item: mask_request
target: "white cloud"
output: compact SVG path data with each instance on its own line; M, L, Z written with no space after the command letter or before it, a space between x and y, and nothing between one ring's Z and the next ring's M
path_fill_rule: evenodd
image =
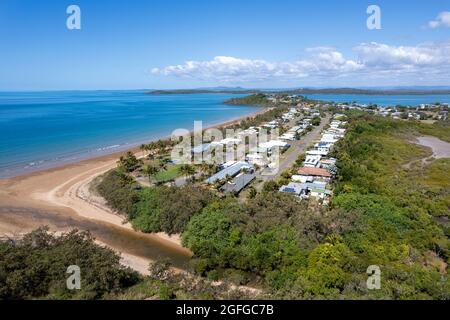
M450 43L431 43L414 46L394 46L372 42L370 43L362 43L353 48L355 59L346 58L342 52L330 47L323 47L309 48L305 50L308 56L293 62L270 62L258 59L243 59L234 57L218 56L208 61L188 61L183 64L152 69L152 74L157 75L179 77L186 77L201 80L211 80L227 83L233 82L237 83L254 82L264 80L276 81L281 80L293 81L304 78L309 80L320 79L346 78L355 80L360 76L363 80L372 79L385 79L393 80L397 77L416 77L422 79L429 77L436 79L445 79L448 84L450 68Z
M310 48L306 52L313 52L312 58L293 62L270 62L263 60L244 59L224 56L218 56L209 61L188 61L183 64L152 69L152 73L156 75L160 75L182 77L189 77L201 79L212 79L228 81L235 80L245 81L248 80L260 80L274 78L293 79L306 77L313 73L326 73L347 72L356 70L362 67L356 61L346 60L342 54L330 48Z
M399 69L413 67L418 67L435 66L450 62L450 43L436 44L426 44L415 46L391 46L374 42L370 43L364 43L354 48L354 49L359 55L359 57L367 68L372 67L380 68L385 67Z
M439 14L434 21L433 20L428 23L428 27L434 29L440 27L450 27L450 13L449 11L445 11L440 13Z

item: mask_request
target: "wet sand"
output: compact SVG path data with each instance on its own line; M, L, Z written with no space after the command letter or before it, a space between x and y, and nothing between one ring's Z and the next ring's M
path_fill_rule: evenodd
M121 253L125 263L141 272L144 264L162 258L169 258L176 268L186 268L192 253L181 245L179 237L162 234L146 234L134 231L129 223L123 223L123 218L105 207L91 200L88 186L91 181L100 175L115 167L118 159L125 151L47 170L7 179L0 179L0 235L17 235L25 233L43 225L48 225L52 231L66 231L73 228L88 230L101 242ZM263 109L252 115L230 121L214 127L221 127L230 125L249 117L253 117L268 110ZM143 154L135 147L132 151L137 155Z

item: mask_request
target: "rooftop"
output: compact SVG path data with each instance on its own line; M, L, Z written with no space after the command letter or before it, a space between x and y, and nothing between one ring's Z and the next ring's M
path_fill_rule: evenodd
M227 182L221 189L222 191L227 192L234 193L238 193L243 189L254 179L255 179L255 174L251 173L242 173L237 176L231 182Z
M205 180L206 183L210 183L210 184L214 183L219 180L225 179L228 176L232 177L238 174L241 170L245 168L249 169L253 168L253 166L246 162L238 162L222 170Z
M301 175L312 176L331 177L331 175L327 170L322 168L308 167L303 167L298 170L298 174Z

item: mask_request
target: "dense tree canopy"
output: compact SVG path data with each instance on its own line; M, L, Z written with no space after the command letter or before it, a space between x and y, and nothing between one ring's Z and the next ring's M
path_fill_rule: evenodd
M96 299L101 298L106 294L114 294L136 283L139 279L138 275L133 271L121 265L119 256L111 250L96 245L90 235L85 232L72 231L60 236L54 236L44 228L40 228L26 235L22 240L14 241L0 241L0 299L31 299L36 298L63 299ZM69 275L65 272L70 265L76 265L80 267L81 275L81 290L67 290L66 281Z

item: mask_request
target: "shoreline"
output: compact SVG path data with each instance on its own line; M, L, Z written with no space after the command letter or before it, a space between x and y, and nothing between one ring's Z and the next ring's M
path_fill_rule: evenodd
M137 238L141 238L153 245L156 249L182 259L189 260L192 253L181 245L180 237L174 236L169 236L163 233L147 234L134 230L129 223L124 223L124 218L105 207L97 205L90 200L89 183L98 176L116 167L118 158L129 150L139 156L143 155L138 146L127 150L85 160L48 169L25 174L10 178L0 179L0 234L23 233L42 225L50 225L52 231L62 231L75 228L78 226L74 221L81 225L92 225L97 232L90 230L96 239L96 232L104 236L103 238L112 238L107 233L114 228L120 229L124 239L119 245L112 239L108 240L102 239L100 241L120 254L128 257L126 264L131 267L138 265L140 266L138 271L142 271L143 261L150 262L158 258L136 254L132 242ZM248 118L253 118L270 109L262 108L252 114L230 120L204 128L220 128L232 125ZM16 212L31 212L30 216ZM40 216L41 211L45 213L45 219ZM102 227L100 232L96 224Z

